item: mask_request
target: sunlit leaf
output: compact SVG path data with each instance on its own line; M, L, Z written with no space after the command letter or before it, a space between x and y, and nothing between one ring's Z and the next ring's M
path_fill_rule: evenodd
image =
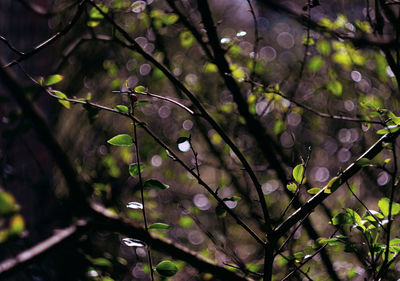
M331 48L330 43L326 40L320 40L322 41L318 41L316 45L317 50L324 56L329 56L331 52Z
M181 217L178 222L179 226L184 227L182 228L187 228L192 226L194 223L193 219L191 217L185 216L183 217Z
M44 85L47 86L48 86L58 83L63 80L64 76L63 76L59 74L54 74L56 75L51 75L47 77L44 81Z
M286 185L287 189L293 193L296 191L298 187L296 183L291 183Z
M315 56L311 58L308 64L308 70L311 72L316 72L320 70L323 66L324 62L322 58L319 56Z
M293 177L297 183L302 184L300 183L304 183L304 168L302 164L298 164L300 165L296 165L292 172L293 176Z
M107 141L110 144L116 146L129 146L133 145L133 141L131 137L129 135L125 134L121 134L114 137Z
M16 212L19 208L13 196L10 194L6 192L0 192L0 216L7 216L12 214Z
M332 81L326 84L326 88L333 94L336 96L341 96L342 94L343 89L342 84L338 81Z
M116 110L122 112L127 113L129 112L129 108L127 106L123 105L118 105L113 108Z
M384 215L384 216L388 216L389 214L390 203L390 199L385 197L385 198L380 199L378 203L378 206ZM400 213L400 204L395 202L392 202L391 215L396 215Z
M70 109L70 102L67 100L61 100L63 99L67 99L68 97L63 93L59 91L53 90L55 91L51 91L58 97L62 99L58 99L58 102L64 106L65 108Z
M182 33L181 31L179 38L180 36L180 41L181 45L185 48L189 48L194 44L195 40L195 39L191 32L189 31L183 31Z
M308 189L307 192L307 193L312 194L316 194L322 189L320 188L310 188L312 189Z
M146 93L146 88L144 86L140 85L134 88L134 92L139 93Z

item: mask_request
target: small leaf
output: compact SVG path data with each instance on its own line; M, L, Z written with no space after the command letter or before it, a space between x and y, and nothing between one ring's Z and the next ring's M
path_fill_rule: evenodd
M153 188L161 190L168 189L169 187L168 185L164 184L159 181L155 179L149 179L144 183L144 187Z
M296 183L292 182L294 183L287 184L287 189L293 193L297 190L298 187Z
M316 194L322 189L318 188L310 188L312 189L308 189L307 192L310 194Z
M275 135L279 135L281 133L286 129L286 125L284 121L280 120L277 120L274 125L273 132Z
M164 230L169 229L171 226L167 224L163 223L154 223L150 225L149 228L149 229L153 229Z
M92 260L93 265L99 266L102 267L111 267L112 265L112 264L108 259L104 258L97 258Z
M127 106L123 105L118 105L113 108L114 109L121 112L127 113L129 112L129 108Z
M292 173L293 175L293 177L297 183L301 184L303 181L303 183L305 182L303 173L304 171L303 165L301 163L294 168Z
M385 134L397 132L400 128L400 126L395 125L393 126L388 126L387 128L381 129L377 131L377 134Z
M65 108L70 109L70 102L67 100L62 100L65 99L69 98L65 95L65 94L60 91L59 91L53 90L55 91L51 91L58 97L62 99L58 99L58 102L64 106Z
M341 183L341 179L338 177L333 177L328 183L326 187L326 189L328 189L332 192L334 192L340 187Z
M178 268L177 267L174 263L169 260L165 260L161 262L156 266L156 271L161 275L166 277L170 277L174 275L178 272Z
M47 77L44 81L44 85L47 86L48 86L58 83L63 80L64 77L62 75L56 74L55 75L51 75Z
M319 56L315 56L311 58L308 65L308 70L311 72L316 72L320 70L323 66L324 62L322 58Z
M188 216L183 216L185 217L181 217L178 222L179 226L184 227L182 228L187 228L193 225L194 223L193 219L192 218Z
M378 205L380 209L385 216L388 216L389 214L390 199L388 198L381 198L383 199L379 200ZM396 215L400 213L400 204L395 202L392 202L392 206L391 215Z
M353 224L353 220L349 214L347 213L340 213L334 217L331 221L333 225L349 225Z
M326 84L326 88L334 95L337 96L341 96L342 94L343 89L342 84L338 81L332 81Z
M136 163L131 163L133 164L129 164L129 174L134 178L138 176L139 172L138 164ZM140 171L141 173L144 169L144 165L142 163L140 166Z
M129 146L133 145L133 141L131 137L129 135L125 134L121 134L114 137L107 141L110 144L116 146Z
M366 167L371 165L371 161L367 158L362 158L358 160L357 160L355 164L361 167Z
M10 223L9 235L18 235L22 233L24 231L25 227L25 223L24 218L20 215L16 215L11 218Z
M129 202L126 207L128 208L135 209L143 209L143 205L141 203L137 202Z
M0 192L0 216L6 216L14 214L19 208L13 196L10 194L6 192Z
M134 92L139 93L146 93L146 88L143 86L140 85L134 88Z

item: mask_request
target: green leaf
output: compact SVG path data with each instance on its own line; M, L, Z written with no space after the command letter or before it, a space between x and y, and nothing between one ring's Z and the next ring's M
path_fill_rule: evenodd
M384 216L388 216L389 214L390 199L385 197L380 200L379 199L378 206L384 215ZM392 202L391 216L392 215L396 215L400 213L400 204L395 202Z
M112 265L112 264L108 259L104 258L97 258L92 260L93 265L99 266L102 267L111 267Z
M328 41L324 40L320 40L322 41L318 41L316 45L317 50L324 56L329 56L329 55L331 52L331 47Z
M293 193L297 190L298 187L296 183L292 182L293 183L287 184L286 188L287 186L287 189Z
M178 222L179 226L181 226L183 228L187 228L193 225L194 223L193 219L191 217L185 216L183 217L181 217Z
M44 81L44 85L47 86L48 86L58 83L63 80L64 77L63 76L59 74L54 74L56 75L51 75L47 77Z
M150 179L146 181L145 180L144 187L153 188L161 190L168 189L169 187L168 185L164 184L159 181L155 179Z
M332 192L336 191L340 186L341 184L341 179L338 177L333 177L328 183L326 187L326 189L330 190Z
M296 182L300 184L305 182L304 175L304 169L302 164L298 164L300 165L295 166L292 173L294 178Z
M308 65L308 70L313 73L318 71L322 68L324 63L323 59L319 56L315 56L311 58Z
M349 225L353 224L353 218L349 215L351 214L345 213L339 213L339 214L332 218L331 223L334 225Z
M133 164L129 164L129 174L134 178L138 176L139 172L138 164L136 163L131 163ZM141 173L144 169L144 165L142 163L140 166L140 171Z
M67 99L68 98L65 94L60 91L57 91L55 90L51 92L57 96L57 97L62 98L57 100L59 101L58 102L64 106L65 108L70 109L70 102L67 100L61 100L63 99Z
M310 194L316 194L322 189L318 188L310 188L312 189L308 189L307 192Z
M276 136L277 135L283 132L286 128L285 122L281 120L277 120L274 125L273 132Z
M91 19L100 20L104 18L104 16L94 7L92 8L91 8L89 12L89 16ZM107 13L108 11L108 7L103 5L98 5L98 6L102 12Z
M178 272L178 268L177 267L172 261L168 260L165 260L161 262L156 266L156 270L161 276L170 277L174 275Z
M364 167L371 166L371 161L367 158L362 158L358 160L357 160L355 164L361 167Z
M144 86L140 85L134 88L134 92L139 93L146 93L147 90Z
M24 218L20 215L15 215L11 218L10 223L9 235L18 235L22 233L24 231L25 227L25 223Z
M342 84L338 81L332 81L326 84L326 88L334 95L337 96L341 96L342 94L343 89Z
M163 223L154 223L150 225L149 228L149 229L153 229L164 230L169 229L171 226L167 224Z
M191 32L189 31L183 31L182 33L181 31L179 38L180 36L180 41L181 45L185 48L189 48L194 44L195 40L195 39Z
M392 126L388 126L387 128L381 129L377 131L377 134L385 134L397 132L400 128L400 126L394 125Z
M127 113L129 112L129 108L127 106L123 105L118 105L113 108L114 109L121 112Z
M19 208L13 196L10 194L6 192L0 192L0 216L6 216L11 215L17 211L18 211Z
M110 144L116 146L129 146L133 145L133 141L131 137L129 135L125 134L121 134L114 137L107 141Z

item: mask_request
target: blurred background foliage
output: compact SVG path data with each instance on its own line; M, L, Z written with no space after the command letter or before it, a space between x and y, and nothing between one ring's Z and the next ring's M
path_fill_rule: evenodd
M281 181L251 134L216 66L185 24L187 20L196 30L207 47L208 39L196 1L135 1L94 1L148 53L165 66L192 92L243 153L251 164L261 184L274 227L280 224L295 208L291 205L286 216L281 216L291 200L287 195L286 184L293 182L292 169L299 164L304 164L306 183L296 195L304 202L313 196L312 188L322 188L380 138L378 131L388 119L386 110L399 114L399 86L394 73L399 70L398 2L385 3L397 20L377 17L373 1L312 1L315 6L299 1L279 1L281 5L296 11L298 18L271 8L266 1L245 1L209 1L220 42L231 71L248 105L248 110L271 138L273 148L287 175L287 183ZM82 98L113 108L118 105L130 106L127 95L119 93L143 85L149 93L169 97L196 111L194 106L160 70L136 52L116 42L125 40L97 9L86 3L82 15L72 29L53 44L21 64L30 75L37 78L57 73L65 78L52 87L72 98ZM154 178L169 186L166 190L145 189L144 195L149 224L160 222L171 226L166 230L150 230L158 235L187 246L199 254L233 270L246 272L258 280L263 272L264 251L218 204L205 189L139 126L138 141L145 179ZM0 256L4 258L14 255L51 235L55 229L68 226L72 220L68 203L69 188L40 139L6 90L1 90L0 104L1 128ZM102 203L112 212L143 224L142 210L127 208L128 202L140 202L139 178L130 176L127 165L136 162L135 149L112 146L106 142L117 134L133 134L132 121L118 115L70 104L61 104L42 91L31 87L30 82L14 65L26 92L43 113L53 132L82 178L93 186L92 199ZM143 121L193 169L198 165L201 178L258 234L265 235L259 200L250 180L237 157L212 126L202 119L169 102L139 94L135 114ZM122 242L124 236L111 232L89 231L9 278L15 280L149 280L149 268L144 247L129 247ZM389 171L394 168L392 150L385 150L350 180L351 191L341 188L312 213L310 220L321 238L329 238L339 227L328 222L347 207L362 215L366 211L357 198L372 210L379 211L378 202L384 197L390 197L394 179ZM2 1L0 32L19 50L27 51L67 25L76 12L76 1L22 1ZM359 257L370 252L363 243L363 233L347 229L347 233L359 251L350 250L348 242L326 248L340 280L363 280L371 277L370 267ZM281 280L294 266L315 253L317 243L301 225L274 262L274 280ZM180 261L174 261L180 271L170 280L213 280L212 275L200 272ZM303 269L314 280L327 280L326 267L317 254ZM397 42L397 48L389 49L397 69L392 69L378 43ZM327 115L346 116L364 121L374 120L383 124L323 118L308 108ZM46 18L26 9L28 5L44 7L57 13ZM385 280L397 280L400 263L392 263ZM15 54L4 44L0 48L4 62L14 60ZM155 265L169 256L164 253L152 251ZM298 22L302 15L320 24L317 30L306 21ZM396 220L392 225L392 238L399 238ZM304 280L297 271L289 280ZM180 16L168 2L179 8ZM399 200L398 191L391 200ZM299 181L291 189L297 190Z

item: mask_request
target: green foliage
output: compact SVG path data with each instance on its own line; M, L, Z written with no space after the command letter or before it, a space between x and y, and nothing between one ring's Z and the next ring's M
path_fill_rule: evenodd
M129 173L131 177L136 178L139 174L139 165L136 163L131 163L133 164L129 164ZM140 164L140 172L143 172L144 169L144 165L142 164Z
M144 187L157 189L160 190L168 189L169 187L168 185L164 184L159 181L155 179L149 179L144 182Z

